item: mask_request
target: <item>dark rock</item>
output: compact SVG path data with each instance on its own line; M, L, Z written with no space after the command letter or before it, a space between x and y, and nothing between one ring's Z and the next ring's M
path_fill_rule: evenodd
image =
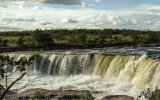
M45 97L48 99L57 100L73 100L77 99L80 100L78 99L89 100L93 100L93 98L90 92L85 90L80 91L72 90L66 90L62 91L54 90L38 89L29 89L31 90L27 90L23 92L13 95L13 96L12 100L19 100L32 99L30 98L35 97L36 94L38 92L42 94L46 96ZM42 95L40 96L43 97ZM33 98L35 99L37 98L35 98Z
M102 94L104 92L102 91L93 91L90 93L97 94Z
M151 98L155 100L160 100L160 90L156 89L158 90L156 90L152 93L152 97Z
M134 98L126 95L110 95L108 96L107 96L101 99L102 100L134 100Z
M159 91L158 89L154 91L153 94L156 95L160 95L160 89Z

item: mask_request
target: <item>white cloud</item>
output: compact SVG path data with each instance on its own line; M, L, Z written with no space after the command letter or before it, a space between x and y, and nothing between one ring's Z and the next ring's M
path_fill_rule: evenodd
M89 8L85 9L80 8L78 9L71 9L50 7L42 4L37 3L31 3L25 4L24 2L17 2L6 8L7 7L1 7L0 5L0 24L7 27L17 27L20 29L27 29L48 28L119 28L142 29L146 29L159 30L158 25L160 26L160 22L158 22L160 18L160 14L155 12L158 12L159 6L155 6L151 5L149 7L145 6L142 7L142 5L138 7L125 9L123 10L113 10ZM31 4L33 5L28 7ZM148 8L149 9L144 9L144 8ZM153 9L155 10L157 11L153 11ZM8 28L4 28L2 29L6 29Z
M128 20L127 24L131 24L135 25L139 23L139 21L135 19L132 19Z
M0 4L0 7L7 8L9 6L2 4Z
M50 22L42 22L39 24L44 25L48 25L53 23Z
M139 5L137 8L136 6L134 10L145 13L146 15L146 13L149 14L155 14L160 15L160 6L158 5L150 5L146 4L143 4Z
M6 31L4 30L13 31L18 31L25 30L18 27L6 26L0 26L0 31Z
M62 20L61 18L61 23L77 23L77 20L76 20L69 18L63 18Z
M2 21L9 22L15 22L22 21L31 22L35 22L37 20L33 18L2 18Z
M81 6L82 8L86 8L90 6L84 2L81 2Z
M2 3L9 2L7 3L12 2L18 2L27 1L28 3L28 1L43 3L54 4L58 4L71 5L81 5L82 0L27 0L29 1L26 0L1 0L0 2Z
M16 18L12 20L19 21L24 21L31 22L35 22L37 20L34 18Z
M81 5L81 0L36 0L44 3L51 3L58 4L71 5Z
M96 2L99 2L97 3L104 1L102 0L96 0Z
M109 15L108 14L107 21L109 22L113 25L121 24L125 24L126 23L124 19L121 18L121 16Z

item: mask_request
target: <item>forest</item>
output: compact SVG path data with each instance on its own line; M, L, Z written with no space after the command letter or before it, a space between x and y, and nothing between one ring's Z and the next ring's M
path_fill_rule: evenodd
M75 29L71 30L65 29L59 29L45 30L35 29L37 30L27 31L4 31L0 32L0 46L1 48L16 47L21 47L19 48L28 47L44 47L58 45L65 45L88 46L92 45L93 46L99 45L108 46L123 46L121 45L128 46L143 46L150 45L148 46L156 45L156 46L160 44L160 31L140 30L133 30L121 29L123 30L117 29Z

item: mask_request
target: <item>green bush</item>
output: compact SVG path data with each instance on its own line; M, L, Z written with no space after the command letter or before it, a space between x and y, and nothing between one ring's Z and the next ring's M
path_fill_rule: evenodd
M34 100L37 99L35 100L43 99L47 100L49 98L42 92L37 91L37 92L30 98Z
M88 94L82 95L78 98L80 99L78 100L93 100L92 96L91 95L87 93Z

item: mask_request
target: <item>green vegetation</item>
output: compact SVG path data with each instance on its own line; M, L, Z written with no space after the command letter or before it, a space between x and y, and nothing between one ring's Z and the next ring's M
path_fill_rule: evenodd
M0 55L0 75L2 79L5 79L5 89L4 87L1 83L0 85L0 94L1 92L0 96L0 100L3 100L5 96L12 86L18 81L23 78L26 73L25 70L26 72L26 67L33 63L32 61L36 58L37 54L35 53L30 56L32 57L26 58L27 57L22 57L17 61L15 61L14 57L10 57L9 55ZM8 77L12 75L18 71L19 71L23 74L15 80L9 85L8 84ZM15 65L16 67L16 71L12 72L10 70L11 68L12 70ZM10 72L12 73L9 73Z
M155 91L152 92L149 88L141 92L140 96L137 98L137 100L141 100L141 97L143 97L147 100L160 100L160 92L157 88Z
M51 34L47 33L43 32L45 31L36 30L31 36L33 40L34 38L34 41L33 41L36 47L37 46L47 46L52 45L53 42Z
M38 30L30 31L12 32L0 32L0 46L3 47L36 47L34 46L43 47L51 46L54 44L61 45L111 45L133 45L152 44L159 44L160 40L160 31L148 31L150 30L144 31L134 30L130 30L122 29L124 30L114 29L102 29L104 30L96 29L78 29L70 30L64 29L46 30L42 30L36 29Z
M87 94L82 95L77 99L80 100L93 100L92 95L87 93Z
M34 95L33 93L33 97L32 95L31 100L48 100L48 97L42 92L37 91Z
M17 46L20 47L24 47L25 46L24 42L24 40L25 42L24 37L19 37L18 41L17 42Z

